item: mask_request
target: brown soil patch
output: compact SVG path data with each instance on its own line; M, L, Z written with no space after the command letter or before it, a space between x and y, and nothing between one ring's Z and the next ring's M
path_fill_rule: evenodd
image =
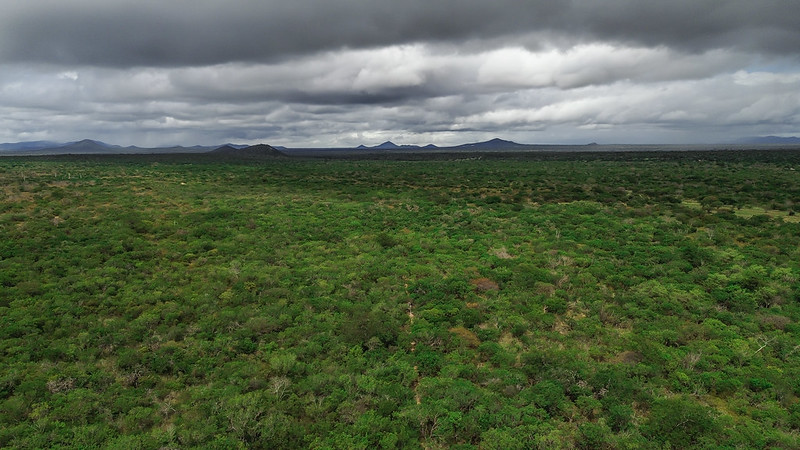
M484 277L485 278L479 278L471 280L470 282L474 287L477 292L484 292L492 290L499 290L499 285L495 282L489 279Z

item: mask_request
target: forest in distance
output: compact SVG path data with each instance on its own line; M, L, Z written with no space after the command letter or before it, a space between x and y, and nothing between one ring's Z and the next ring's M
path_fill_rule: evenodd
M589 449L800 448L800 149L758 151L509 153L374 155L369 158L238 157L226 154L0 157L0 448L161 448L468 449L582 448Z

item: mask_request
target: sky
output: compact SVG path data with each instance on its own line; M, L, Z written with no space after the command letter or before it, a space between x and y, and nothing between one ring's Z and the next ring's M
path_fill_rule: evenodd
M714 143L761 135L800 136L800 11L797 0L400 0L0 0L0 142L95 139L115 144L146 146L266 143L294 147L341 147L382 143L454 145L499 137L524 143Z

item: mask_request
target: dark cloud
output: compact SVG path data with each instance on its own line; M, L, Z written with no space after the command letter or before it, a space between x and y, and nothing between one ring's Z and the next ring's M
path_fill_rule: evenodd
M302 146L375 144L387 140L445 145L499 136L525 142L652 142L723 141L733 136L800 132L800 17L794 0L682 0L662 1L618 0L397 0L31 0L5 3L0 14L0 141L97 139L127 145L213 144L240 140Z
M409 0L392 2L368 0L295 0L291 1L219 0L132 1L106 0L44 1L32 0L5 6L0 21L0 60L111 66L161 66L206 65L237 61L267 61L349 47L366 48L412 42L456 42L514 36L534 32L553 42L575 42L599 39L643 46L660 45L699 53L713 48L730 48L796 56L800 47L800 18L796 2L785 0L678 0L666 1L612 0L581 0L563 1L541 0Z
M658 2L644 2L625 0L611 0L600 2L585 2L589 7L575 9L580 16L575 23L595 38L616 40L647 46L664 45L683 50L699 52L716 48L731 48L778 54L797 55L800 41L800 29L795 25L800 18L794 3L784 0L750 1L678 0Z

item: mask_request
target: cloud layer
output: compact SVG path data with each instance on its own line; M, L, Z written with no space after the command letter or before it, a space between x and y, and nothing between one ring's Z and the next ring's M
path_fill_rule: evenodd
M791 1L708 1L641 2L630 0L585 1L436 1L379 2L362 0L226 1L34 0L4 7L0 31L0 141L94 137L122 144L152 145L263 141L283 145L354 145L391 139L403 142L449 144L499 135L527 142L720 142L744 135L800 133L800 17Z

